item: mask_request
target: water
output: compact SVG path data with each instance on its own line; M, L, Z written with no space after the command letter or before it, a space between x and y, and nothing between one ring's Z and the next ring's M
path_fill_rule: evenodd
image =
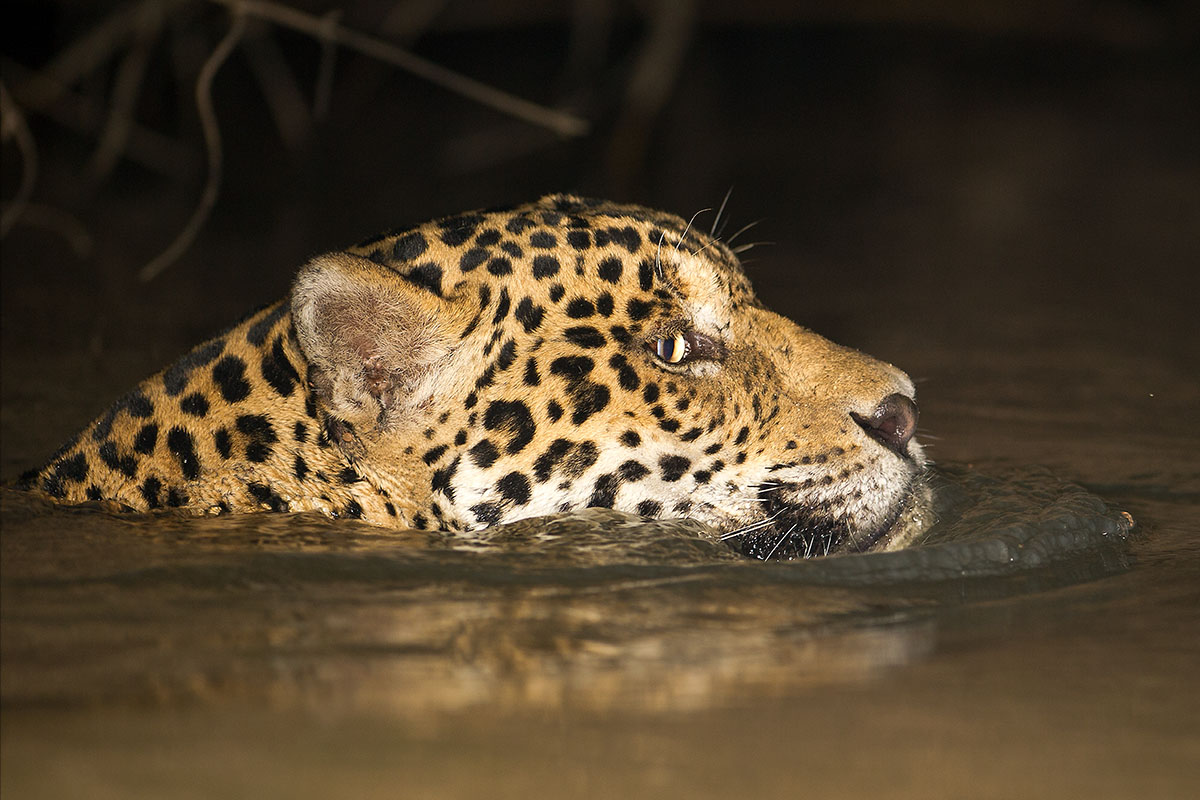
M1167 797L1196 775L1194 722L1181 716L1196 696L1169 697L1175 676L1194 667L1197 594L1195 542L1181 565L1162 551L1181 546L1136 528L1092 494L1041 469L997 468L993 475L963 467L942 469L931 478L938 521L911 550L767 564L739 557L702 525L647 523L605 509L505 526L468 541L429 532L393 532L307 514L195 518L123 515L51 506L19 492L3 491L4 786L14 796L329 796L452 796L514 796L524 789L606 797L617 786L644 793L659 785L707 796L788 794L792 780L852 795L859 792L924 786L929 768L947 788L978 795L979 765L959 775L941 765L947 751L1002 748L1007 766L984 759L1001 786L1061 797L1061 769L1114 797L1150 762ZM1057 725L1066 747L1030 748L1025 730ZM876 752L873 768L847 775L857 751ZM1154 655L1152 669L1124 640L1135 633ZM1066 654L1078 665L1066 673L1044 673ZM991 720L985 733L963 722L977 717ZM1189 501L1164 492L1152 503ZM489 776L508 776L498 794Z
M718 695L736 696L743 681L778 691L905 662L929 650L928 626L912 624L932 607L1094 577L1127 569L1128 523L1086 492L1038 472L1002 480L973 475L936 476L939 522L924 537L931 543L896 552L763 564L737 556L715 531L691 522L653 522L602 508L502 526L468 539L428 532L394 532L307 515L198 518L111 515L90 509L60 508L8 489L3 494L5 585L5 703L8 710L88 706L98 701L123 705L278 702L318 711L326 702L364 712L386 707L403 716L507 703L604 709L647 700L662 708L704 707ZM842 632L828 644L824 631Z

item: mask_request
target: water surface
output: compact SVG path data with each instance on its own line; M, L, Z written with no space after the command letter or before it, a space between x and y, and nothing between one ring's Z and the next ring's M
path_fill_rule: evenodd
M912 550L790 562L759 562L739 557L702 525L644 522L605 509L505 526L468 540L430 532L395 532L309 514L197 518L109 514L92 508L56 508L9 489L3 492L4 788L18 796L214 796L395 796L513 796L529 788L586 796L669 786L713 798L749 786L756 796L789 795L792 780L831 790L919 796L925 770L976 796L981 763L1030 796L1059 796L1062 764L1083 766L1100 795L1118 796L1150 761L1173 768L1158 775L1168 796L1195 774L1194 694L1172 698L1170 686L1193 668L1196 646L1179 632L1196 629L1196 554L1165 530L1142 533L1091 493L1042 470L996 467L992 475L963 467L945 470L936 479L939 521ZM981 762L961 773L924 760L946 750L976 753ZM1191 499L1146 489L1153 509ZM1026 733L1050 725L1060 733L1032 749ZM881 760L870 770L845 772L865 749ZM986 756L1002 747L1007 767Z

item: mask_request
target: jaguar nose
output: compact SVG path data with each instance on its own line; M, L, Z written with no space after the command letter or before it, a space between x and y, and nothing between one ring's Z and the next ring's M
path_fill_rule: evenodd
M885 397L869 416L863 416L852 413L852 417L867 433L887 447L902 456L907 456L906 447L914 435L918 418L918 410L914 401L905 395L896 393Z

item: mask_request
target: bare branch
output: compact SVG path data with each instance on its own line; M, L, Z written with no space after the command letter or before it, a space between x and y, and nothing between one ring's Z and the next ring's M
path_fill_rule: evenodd
M301 11L267 0L210 0L306 34L320 40L332 40L345 47L405 70L434 84L497 110L551 130L562 136L577 136L586 133L589 123L576 116L550 109L504 92L418 56L384 41Z
M217 72L233 50L245 29L245 17L235 8L229 30L203 66L197 79L195 90L196 105L205 140L208 160L208 176L200 201L188 223L172 243L156 258L144 266L139 273L141 281L149 281L178 259L190 245L209 216L218 196L222 175L223 154L219 127L213 105L211 93L212 84Z
M109 114L88 168L94 181L104 180L116 165L126 150L132 128L134 109L143 84L153 42L158 38L163 24L162 9L160 5L147 3L139 7L133 45L122 60L117 72L113 88Z
M298 152L313 137L313 120L307 102L295 77L273 37L274 29L262 22L243 40L241 49L254 76L258 83L279 135L288 151Z
M147 5L158 4L156 0L145 0L139 3L123 4L102 22L68 46L49 64L29 79L26 85L15 88L28 109L39 112L53 104L66 89L107 61L135 34L140 16Z
M97 131L98 139L90 166L93 178L105 178L123 157L137 159L165 172L177 172L176 143L140 127L132 116L146 76L151 51L177 8L195 0L135 0L124 5L66 49L45 68L25 76L14 93L26 110L44 112L67 124ZM229 31L203 63L195 80L195 102L205 144L207 175L198 203L184 228L165 249L138 272L142 281L152 280L189 248L215 207L223 178L223 144L212 97L212 82L245 32L247 18L254 18L307 35L321 43L324 51L314 104L318 115L328 106L332 90L332 72L336 48L343 47L405 71L456 94L564 137L586 134L588 123L579 117L519 98L432 62L384 40L340 25L339 11L319 17L272 0L206 0L229 8L233 19ZM266 93L283 140L294 143L304 138L313 118L302 110L294 79L270 42L264 39L247 49L251 67ZM37 150L22 113L4 90L4 137L15 139L23 157L23 180L12 202L5 205L0 223L0 236L7 232L28 203L37 171ZM119 62L109 102L103 105L74 95L71 87L127 49ZM434 14L444 0L423 0L418 18Z
M192 148L183 142L141 125L134 120L128 120L129 132L124 156L131 161L176 181L188 180L197 171L197 161ZM93 137L105 121L106 111L97 101L67 88L51 106L41 109L38 113L69 129ZM11 90L15 102L23 109L33 111L24 93L31 84L29 78L33 73L21 65L8 59L0 58L0 71L14 80Z
M632 75L626 88L626 105L613 133L608 156L609 167L614 185L627 189L643 162L652 125L664 106L677 79L694 32L697 10L694 0L657 0L650 21L650 28L639 50Z

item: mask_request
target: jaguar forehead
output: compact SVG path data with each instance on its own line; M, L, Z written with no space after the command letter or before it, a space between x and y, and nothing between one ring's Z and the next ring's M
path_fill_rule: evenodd
M672 268L667 273L667 280L673 286L691 321L697 329L710 334L727 335L730 329L731 304L732 296L730 282L724 270L717 267L713 261L687 253L679 253L672 261Z

